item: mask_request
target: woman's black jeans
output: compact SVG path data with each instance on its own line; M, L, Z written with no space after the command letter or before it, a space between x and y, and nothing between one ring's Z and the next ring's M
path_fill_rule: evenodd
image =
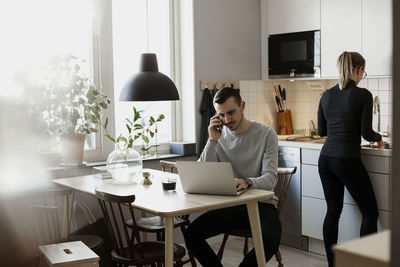
M323 237L329 265L333 267L333 262L332 245L337 244L338 234L338 225L343 206L344 186L345 186L355 201L362 215L362 220L360 232L360 237L372 233L377 232L377 228L378 210L375 196L369 176L362 163L360 158L337 158L324 155L320 155L318 165L319 173L323 187L325 197L327 204L327 212L323 226Z
M210 267L223 266L215 253L205 240L209 238L225 232L228 230L239 227L250 227L246 204L233 207L209 211L201 215L191 223L184 233L185 241L186 245L201 264L202 266ZM258 203L259 210L265 255L267 261L276 253L279 247L281 235L281 224L275 206L271 204ZM257 267L257 262L254 247L244 258L239 267Z

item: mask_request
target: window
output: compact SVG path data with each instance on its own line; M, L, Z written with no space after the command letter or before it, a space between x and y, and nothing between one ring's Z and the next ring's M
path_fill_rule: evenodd
M34 80L41 76L41 69L55 56L71 54L82 59L88 64L82 65L84 74L93 79L93 49L91 44L92 30L92 0L39 0L35 1L25 0L17 0L15 1L3 1L0 5L0 30L2 34L2 48L0 52L0 70L2 74L0 78L1 89L0 94L6 97L18 97L23 95L24 91L29 90L29 85L35 82ZM96 149L95 136L88 136L86 145L86 149ZM57 148L49 146L44 149L50 151Z
M24 90L23 82L31 78L35 78L43 65L47 64L54 55L67 54L72 54L84 60L88 63L85 70L97 85L101 85L102 89L106 95L110 96L113 106L104 112L109 119L109 126L112 134L118 135L125 132L125 118L133 117L132 106L144 111L143 118L148 121L149 116L156 117L160 114L165 114L165 119L157 124L158 132L157 140L158 144L167 143L174 140L175 104L169 101L151 102L120 102L119 97L121 89L127 80L138 71L140 54L148 52L156 53L160 72L164 73L173 79L174 67L174 53L173 40L169 37L174 35L170 29L174 24L171 9L173 0L115 0L111 1L99 0L14 0L0 3L0 29L2 33L2 46L0 50L0 70L2 74L0 78L1 87L0 95L11 97L23 96ZM114 146L100 133L87 136L85 151L85 160L89 161L106 159ZM59 149L52 144L47 149L53 151ZM138 140L137 145L142 146L142 142ZM150 142L154 145L155 137Z
M153 0L149 1L143 0L112 0L113 48L114 80L115 125L117 137L120 133L126 133L125 122L125 118L132 118L133 114L132 107L144 111L143 116L145 121L148 121L149 116L158 117L159 114L165 114L165 119L157 124L158 130L157 143L167 143L171 141L172 115L171 101L147 102L127 102L119 101L120 92L126 81L134 74L138 71L140 56L143 53L156 53L159 67L159 71L170 77L171 73L170 69L171 63L169 1L163 0ZM138 139L135 145L142 145L142 140ZM153 137L150 143L155 141Z

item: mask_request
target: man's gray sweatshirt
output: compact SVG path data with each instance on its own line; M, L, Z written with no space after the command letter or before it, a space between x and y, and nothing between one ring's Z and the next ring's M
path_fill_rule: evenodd
M276 185L277 179L278 155L278 139L275 130L265 125L255 122L253 122L249 129L245 132L241 134L233 134L227 127L223 127L222 134L217 142L208 141L198 161L231 162L232 164L234 176L237 178L249 178L253 182L252 189L260 189L272 191ZM276 205L277 199L274 195L274 198L262 202Z

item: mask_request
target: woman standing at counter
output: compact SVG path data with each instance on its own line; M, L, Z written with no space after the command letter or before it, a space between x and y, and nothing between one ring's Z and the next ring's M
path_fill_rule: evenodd
M323 226L323 232L325 248L329 265L333 267L332 245L337 244L339 219L343 208L344 187L346 187L358 206L362 215L362 220L360 232L360 237L377 231L378 208L374 192L367 172L361 161L361 135L366 141L377 142L379 147L383 146L382 136L372 130L372 109L373 103L372 94L366 89L357 86L366 75L365 68L365 60L358 52L343 52L339 57L337 63L340 74L339 83L333 87L325 91L320 100L318 112L318 132L320 136L327 136L327 139L321 151L318 166L327 206L327 212Z

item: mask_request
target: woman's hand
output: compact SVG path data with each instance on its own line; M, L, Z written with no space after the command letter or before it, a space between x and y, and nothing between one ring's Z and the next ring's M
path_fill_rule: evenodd
M378 141L378 148L382 148L384 144L384 142L382 139L379 143Z
M375 143L371 143L371 148L382 148L384 144L384 141L382 140L379 142L377 142L377 146Z

